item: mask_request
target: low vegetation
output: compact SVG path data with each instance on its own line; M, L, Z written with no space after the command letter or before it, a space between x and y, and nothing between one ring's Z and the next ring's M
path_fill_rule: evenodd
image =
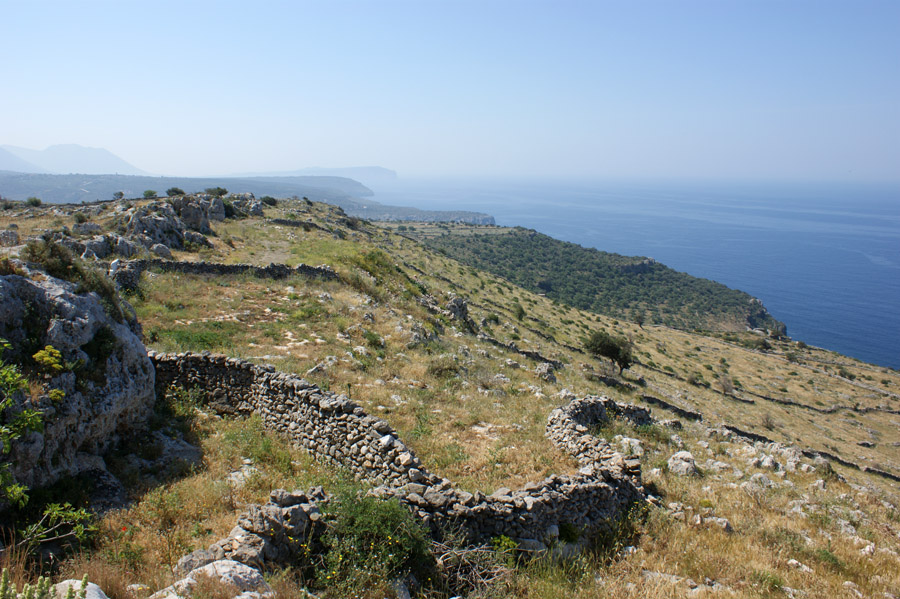
M748 294L730 289L722 284L681 273L647 258L622 256L584 247L521 228L457 226L432 229L421 227L410 231L428 245L462 262L503 277L524 288L578 308L642 323L660 324L685 329L718 330L744 330L747 326L782 332L785 326L776 320Z
M204 408L202 396L177 389L159 400L147 437L133 439L106 458L109 469L129 487L131 505L90 520L96 532L52 565L3 553L15 584L36 583L38 575L79 579L85 573L114 599L134 599L127 585L140 581L155 591L173 582L172 566L183 555L225 537L246 504L264 502L273 488L304 489L319 485L344 500L335 509L321 562L309 569L271 570L265 575L279 597L301 596L305 587L325 597L396 595L394 581L413 574L407 585L419 597L656 597L707 596L831 598L858 591L873 598L900 588L898 491L889 479L834 463L809 472L767 468L760 459L774 450L711 434L707 428L725 423L785 444L828 453L854 463L900 473L898 373L793 341L734 329L705 334L647 324L663 321L650 295L599 313L576 308L564 297L535 286L546 277L518 286L510 272L501 276L451 257L464 236L453 225L405 224L405 231L349 219L340 210L315 202L282 199L266 205L267 216L312 224L292 227L251 218L214 223L213 247L202 254L175 251L176 259L228 262L330 264L340 276L335 281L144 272L139 293L131 297L149 347L160 351L215 351L297 373L326 389L349 395L371 414L387 419L428 468L472 492L520 487L554 473L576 473L578 465L544 439L547 415L571 397L596 394L651 408L658 421L675 417L648 396L703 416L701 423L681 416L682 430L615 423L594 432L641 460L646 490L660 501L635 510L601 538L588 538L573 526L559 530L561 542L581 544L585 550L567 559L537 558L514 549L515 540L498 536L489 546L468 547L448 531L442 539L430 539L398 504L358 496L363 487L264 429L258 417L219 416ZM135 468L133 455L151 457L163 451L157 433L199 446L200 461L147 474ZM28 250L37 261L80 282L89 268L45 245ZM75 221L79 206L17 220L22 236ZM519 230L511 238L536 238L536 272L544 268L540 256L583 255ZM465 298L479 337L443 310L452 295ZM699 470L696 476L680 476L668 470L668 459L678 451L691 451ZM445 252L425 247L408 235L447 232ZM563 365L545 379L537 374L538 362L520 352L534 352ZM777 484L758 491L741 485L759 473ZM675 311L679 326L713 329L708 323ZM112 211L96 211L90 221L113 228ZM31 498L32 508L59 496L52 489ZM717 322L735 322L733 313L715 312ZM63 491L76 497L77 483L66 480ZM474 247L495 248L493 240L475 240ZM710 522L709 518L726 518L732 530ZM661 286L677 281L659 269Z

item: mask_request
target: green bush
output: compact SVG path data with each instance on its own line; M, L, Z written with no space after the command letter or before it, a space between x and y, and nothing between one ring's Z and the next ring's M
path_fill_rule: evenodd
M185 195L185 191L182 189L178 187L172 187L166 190L166 195L170 197L175 196Z
M157 197L157 192L154 190L150 189L143 191L143 197L146 199L152 199Z
M215 197L223 197L228 193L228 189L218 186L216 187L212 187L204 189L205 193L206 193Z
M74 215L74 221L79 224L83 224L89 220L88 217L85 213L81 212L76 212Z
M27 198L26 202L28 206L36 207L40 206L42 203L41 199L33 196L28 198Z
M278 202L279 201L275 198L267 195L262 197L260 201L264 204L270 206L276 206Z
M585 343L584 346L587 351L596 357L610 359L619 369L620 375L625 368L629 368L633 362L633 357L631 345L625 338L613 336L603 331L594 331Z
M319 573L319 584L347 595L380 589L390 581L411 573L423 581L431 562L425 530L412 514L395 499L383 499L363 495L350 485L338 490L336 501L328 507L330 519L329 527L323 538L325 548L324 567Z

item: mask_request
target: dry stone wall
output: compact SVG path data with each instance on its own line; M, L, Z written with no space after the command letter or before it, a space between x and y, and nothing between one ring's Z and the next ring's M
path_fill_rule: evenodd
M203 262L172 261L156 259L145 260L132 260L118 266L112 275L117 284L124 289L137 289L140 274L145 270L151 268L157 269L167 272L175 272L187 274L214 275L218 276L248 274L260 278L284 279L293 276L316 277L328 280L336 279L338 274L328 265L312 266L303 264L293 267L283 264L271 264L265 267L249 264L230 264Z
M575 453L583 467L577 475L554 475L516 491L502 488L489 495L457 489L450 481L428 471L387 422L369 415L346 396L327 392L294 375L220 355L184 353L168 354L149 352L156 369L157 393L164 393L171 385L204 390L212 407L220 411L243 414L258 414L268 428L284 434L296 445L353 473L356 477L379 485L373 493L398 499L435 530L443 526L459 526L474 540L485 540L502 535L539 544L553 539L562 523L586 530L597 530L610 525L633 502L644 496L640 481L640 463L612 450L606 443L588 434L586 427L601 417L620 416L639 423L649 422L649 411L597 397L578 400L563 410L556 410L548 423L548 437L563 449Z

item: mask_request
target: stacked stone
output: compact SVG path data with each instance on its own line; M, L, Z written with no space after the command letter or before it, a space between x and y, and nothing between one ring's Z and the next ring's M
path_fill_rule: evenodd
M345 396L323 391L302 378L237 359L203 353L164 354L149 352L157 374L157 393L163 392L171 385L204 389L214 408L260 415L268 429L277 431L322 459L346 468L359 478L381 485L372 492L397 499L435 530L445 527L461 527L472 540L483 541L504 534L531 546L549 540L563 522L585 530L601 529L623 512L630 503L641 498L640 462L626 459L590 433L583 423L600 422L608 411L642 425L649 421L649 412L602 398L585 398L551 414L547 436L584 462L586 467L577 476L552 476L517 491L502 488L489 496L455 489L450 481L429 473L386 421L366 414L362 408Z
M619 403L605 397L589 396L584 398L576 399L565 406L554 410L549 417L545 435L558 447L576 458L582 466L582 472L589 475L597 470L615 478L623 475L630 479L636 487L640 487L641 474L640 460L636 458L627 458L617 451L605 440L593 434L592 429L602 425L614 417L627 420L636 426L646 426L653 423L649 410L628 404Z
M319 505L327 504L330 500L320 487L315 487L308 492L298 491L289 492L282 489L273 490L268 503L260 505L252 504L239 516L237 524L226 538L210 545L208 549L199 549L181 558L175 566L175 575L181 576L215 561L224 559L236 561L258 569L264 569L267 563L288 564L306 566L309 558L319 547L321 536L326 532Z
M248 274L260 278L283 279L292 276L318 277L328 280L336 279L338 274L328 265L313 266L302 264L293 267L283 264L277 264L273 263L265 267L249 264L230 264L203 262L171 261L155 259L147 260L134 260L124 263L116 273L115 280L122 287L127 289L134 285L140 273L149 268L155 268L167 272L176 272L186 274L215 275L231 275Z

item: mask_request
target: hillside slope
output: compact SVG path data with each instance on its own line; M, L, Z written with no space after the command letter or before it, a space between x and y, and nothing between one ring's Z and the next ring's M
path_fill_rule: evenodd
M471 594L525 597L686 597L704 593L740 597L780 596L833 597L849 593L847 582L867 596L884 596L900 586L898 503L900 374L789 340L768 339L750 332L697 333L660 326L651 327L574 308L456 260L393 230L352 218L330 205L282 200L262 217L216 221L208 246L173 251L175 261L215 264L327 264L335 270L336 279L285 278L148 266L131 298L149 346L156 351L221 353L304 377L321 388L347 395L366 412L387 420L428 469L467 490L487 494L578 470L580 465L545 437L549 414L575 397L598 395L650 409L657 424L637 427L621 420L587 432L604 437L641 463L645 487L660 500L580 558L560 563L522 560L491 585L477 587ZM264 503L272 488L338 487L341 471L315 460L261 429L260 419L212 415L197 394L170 419L191 430L203 452L203 461L177 478L139 476L131 452L156 456L154 436L107 460L119 478L132 481L133 506L103 518L97 549L67 564L68 573L101 572L110 585L145 581L159 589L172 581L171 568L181 555L226 537L247 503ZM123 231L123 216L144 203L136 202L129 208L124 204L13 209L0 213L0 229L14 223L21 238L66 225L76 242L90 237L76 232L75 222L86 219L104 231ZM598 329L629 338L638 361L623 374L583 351L583 338ZM340 596L351 594L322 578L273 572L268 575L283 596L300 593L284 581ZM682 477L674 454L688 450L699 471ZM361 596L387 596L394 593L387 584L354 591ZM425 588L420 596L449 597L447 589ZM251 469L240 486L223 482ZM469 319L461 318L460 298L464 299ZM567 539L579 539L578 530L565 530ZM675 418L681 429L659 424Z
M684 329L723 331L743 331L749 328L769 330L782 335L786 327L767 312L760 301L745 293L730 289L722 284L680 273L649 258L621 256L557 240L534 231L520 228L480 227L436 227L419 226L408 234L462 262L503 277L531 291L582 309L621 318Z

